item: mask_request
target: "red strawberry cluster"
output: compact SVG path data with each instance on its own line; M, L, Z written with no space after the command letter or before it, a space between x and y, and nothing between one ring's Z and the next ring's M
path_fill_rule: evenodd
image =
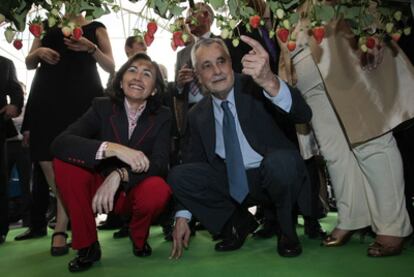
M279 27L276 31L276 34L279 40L283 43L287 43L286 45L289 51L294 51L296 48L296 42L291 33L287 28L283 27Z
M173 50L175 51L178 47L185 46L185 42L183 36L183 32L181 31L175 31L174 33L173 31L173 36L171 44Z
M151 20L147 25L147 31L145 32L144 39L145 42L148 47L151 45L154 40L154 35L156 32L158 28L156 22L153 20Z

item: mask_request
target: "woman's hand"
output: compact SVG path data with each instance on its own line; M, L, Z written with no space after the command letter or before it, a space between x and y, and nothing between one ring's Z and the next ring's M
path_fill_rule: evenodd
M113 210L114 204L114 198L117 191L120 185L121 179L119 174L115 171L107 176L105 180L99 188L96 193L93 199L92 204L92 208L94 213L102 214L103 213L108 213Z
M149 160L146 156L142 151L137 150L115 143L108 143L107 149L105 151L105 157L111 157L116 156L116 157L130 166L133 172L138 173L147 172L149 168L150 164Z
M49 64L54 65L58 63L60 59L60 54L56 51L50 48L46 47L40 47L36 49L36 53L39 59Z
M64 38L64 42L68 49L78 52L87 52L92 50L95 46L95 44L90 41L86 38L82 36L79 40L75 40L74 38Z

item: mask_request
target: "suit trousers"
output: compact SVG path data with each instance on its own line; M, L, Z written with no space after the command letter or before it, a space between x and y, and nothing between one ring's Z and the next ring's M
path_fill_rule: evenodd
M4 134L0 134L0 235L6 236L9 230L8 213L9 198L8 193L8 186L9 184L7 175L6 154L6 145L5 141Z
M320 147L321 152L327 162L327 166L331 179L337 203L338 213L338 221L337 228L347 230L353 230L371 225L373 229L377 234L403 237L409 235L412 230L405 206L404 191L404 184L401 157L392 134L388 133L352 148L349 145L339 120L325 90L322 79L309 50L305 49L293 59L298 78L297 86L301 91L308 105L312 108L313 114L311 124Z
M271 208L276 208L278 220L280 224L282 233L292 240L298 240L293 219L293 208L297 201L301 191L305 186L309 187L309 180L304 163L298 151L294 150L276 150L264 156L259 168L246 170L249 184L249 193L241 208L259 204ZM231 198L224 161L217 158L214 166L208 163L190 163L177 166L170 171L168 182L173 189L174 195L180 205L179 209L188 209L212 234L218 234L235 211L240 205ZM305 216L309 214L309 202L300 207Z
M55 172L56 184L64 204L68 211L70 217L72 229L72 246L75 250L87 247L98 240L96 228L95 217L92 208L92 199L104 180L103 176L91 170L80 167L55 159L53 162ZM142 248L148 237L151 224L163 210L171 196L171 192L170 188L163 179L157 176L153 176L147 178L135 186L127 193L123 192L118 193L114 200L114 209L116 213L131 214L131 220L129 225L131 238L134 244L138 248Z

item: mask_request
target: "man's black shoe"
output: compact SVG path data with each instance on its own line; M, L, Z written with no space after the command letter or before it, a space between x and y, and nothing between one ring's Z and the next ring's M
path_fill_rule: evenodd
M308 237L310 239L324 239L327 235L327 234L322 228L320 224L317 219L307 218L305 218L304 223L304 232Z
M128 237L129 233L129 228L128 224L124 224L118 231L113 233L113 237L114 239L118 239Z
M146 242L145 243L142 249L137 248L133 242L133 252L135 256L140 257L146 257L151 256L152 252L152 249L150 245Z
M294 257L299 256L302 252L302 248L299 241L295 240L290 240L287 236L281 235L280 235L278 239L278 241L277 250L280 256L285 257Z
M45 230L37 230L29 228L23 233L19 235L18 235L14 238L16 241L20 241L30 239L43 237L47 235L47 231Z
M232 216L225 226L222 233L224 239L220 242L215 245L215 250L220 252L227 251L231 251L236 250L242 247L247 236L255 230L258 226L258 224L255 220L253 216L248 212L244 212L236 211Z
M92 266L94 262L99 261L101 257L101 250L100 245L98 241L97 241L88 247L80 249L76 258L69 262L68 267L69 271L72 272L78 272L83 271L88 269Z

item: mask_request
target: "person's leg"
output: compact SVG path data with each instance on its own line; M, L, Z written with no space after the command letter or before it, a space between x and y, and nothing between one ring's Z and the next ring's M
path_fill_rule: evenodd
M300 203L301 199L301 194L309 192L309 180L306 171L305 165L298 151L293 150L277 150L265 155L260 167L261 173L261 184L258 184L265 192L269 197L272 203L276 208L277 217L280 227L281 235L288 237L289 240L297 242L298 239L295 228L295 223L293 217L293 208L297 202L304 210L303 212L307 215L310 210L310 199L304 200L307 203Z
M134 253L138 251L143 250L148 238L151 224L159 215L167 204L171 194L171 189L162 178L154 176L153 177L149 177L134 187L127 193L125 205L127 205L131 215L131 220L129 226L131 239L134 245ZM144 255L151 253L143 253Z
M331 236L340 240L351 230L359 229L371 225L371 220L364 188L364 184L366 180L358 164L358 162L350 148L340 123L332 106L326 92L319 72L315 65L309 50L305 50L300 54L296 56L294 60L296 71L298 75L298 87L301 91L306 101L311 108L313 113L311 124L320 147L321 152L325 159L335 194L337 203L338 213L338 223Z
M368 181L366 188L369 209L373 220L372 229L377 234L376 243L383 245L397 248L403 243L403 238L411 234L412 230L409 217L405 206L403 173L402 166L402 160L392 133L387 134L358 146L354 150L359 161L362 169ZM396 250L395 254L399 254L401 248Z
M56 179L56 184L63 202L69 213L71 221L72 233L72 248L77 249L88 247L92 244L97 241L97 235L95 217L92 208L92 201L93 197L104 178L91 171L56 159L53 162Z
M69 219L65 209L60 198L59 191L56 187L55 178L55 174L53 168L52 161L41 161L39 163L50 187L54 193L56 197L57 201L57 206L56 223L54 233L64 233L66 232ZM62 235L57 236L53 236L52 247L62 247L66 246L66 237Z
M23 216L23 225L29 226L30 222L30 184L32 168L28 148L22 147L21 142L19 142L18 151L16 159L16 166L18 171L20 183L22 194L22 201L21 212Z
M9 205L8 196L8 179L7 175L6 156L6 147L4 139L0 138L0 244L4 242L6 236L9 230L8 215L8 203Z
M229 219L235 210L235 206L230 196L224 166L222 172L218 171L206 163L193 163L176 166L172 169L168 177L168 183L172 188L173 194L179 205L187 209L213 234L219 234L225 224Z

